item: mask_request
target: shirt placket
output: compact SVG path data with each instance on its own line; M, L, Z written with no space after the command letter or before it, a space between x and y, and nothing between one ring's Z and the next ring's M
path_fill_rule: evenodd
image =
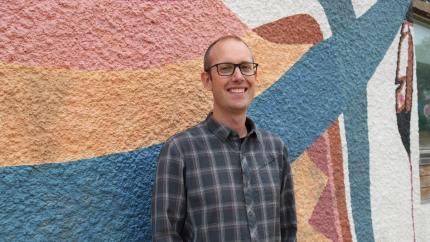
M242 170L243 188L245 200L247 218L248 220L248 226L250 234L251 241L257 241L258 238L257 233L257 223L255 211L254 206L254 202L252 189L251 184L251 170L250 170L246 155L246 144L247 140L246 138L240 146L239 144L240 156L240 162Z

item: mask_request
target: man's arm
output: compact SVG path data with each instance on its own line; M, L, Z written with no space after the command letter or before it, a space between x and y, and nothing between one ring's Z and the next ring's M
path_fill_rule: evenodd
M159 242L164 241L168 242L175 241L183 241L181 233L183 228L186 215L186 201L184 175L184 165L179 152L174 142L167 142L161 150L157 165L157 169L154 187L152 197L152 233L154 242Z
M288 161L288 153L287 148L288 147L284 146L283 153L283 158L284 168L282 173L281 196L281 213L280 217L281 227L281 233L282 241L296 241L297 223L296 217L295 202L293 183L291 167Z

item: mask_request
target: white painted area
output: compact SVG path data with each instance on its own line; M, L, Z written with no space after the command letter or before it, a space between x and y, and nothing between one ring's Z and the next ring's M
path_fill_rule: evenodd
M345 127L344 122L344 118L343 114L341 114L338 119L339 120L340 136L342 144L343 165L345 193L346 203L347 212L353 241L355 242L357 241L356 237L354 219L353 221L352 213L351 200L350 193L351 195L350 188L349 172L348 163L348 151L346 137Z
M292 0L268 0L264 1L256 0L245 1L233 0L224 0L224 4L232 11L238 15L241 20L251 28L255 28L264 24L272 22L285 17L300 14L308 14L314 18L318 23L323 34L323 38L325 39L329 38L332 34L325 12L320 4L317 0L298 1Z
M351 0L355 13L356 17L358 18L368 11L377 1L378 0Z
M411 199L410 168L407 154L398 131L396 114L395 109L395 79L399 34L397 34L385 56L374 74L368 84L368 116L370 161L371 199L372 218L375 241L413 241L413 236L411 212ZM417 164L418 160L414 157L413 163ZM413 179L419 179L415 174ZM416 128L413 132L417 132Z

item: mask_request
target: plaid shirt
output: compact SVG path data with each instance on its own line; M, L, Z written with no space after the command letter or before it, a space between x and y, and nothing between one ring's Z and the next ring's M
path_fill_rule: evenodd
M281 139L263 130L257 129L252 121L247 118L246 123L248 130L247 136L241 141L236 132L216 122L210 114L205 121L189 129L170 138L163 147L158 160L156 178L153 191L152 210L153 241L214 241L218 242L235 241L295 241L296 235L296 216L291 169L287 159L287 150Z

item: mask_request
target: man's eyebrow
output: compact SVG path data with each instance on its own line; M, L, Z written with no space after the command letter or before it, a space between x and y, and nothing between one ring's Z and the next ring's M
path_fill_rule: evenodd
M241 62L236 63L232 62L220 62L216 64L238 64L251 63L255 63L251 61L243 61Z

